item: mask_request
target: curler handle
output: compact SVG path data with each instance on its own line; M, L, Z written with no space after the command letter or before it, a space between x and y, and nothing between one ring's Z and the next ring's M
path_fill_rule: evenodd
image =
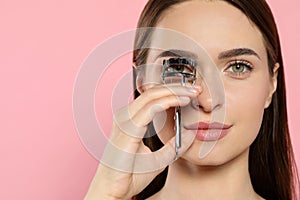
M174 126L175 130L175 159L179 158L178 157L178 152L180 147L181 149L181 111L180 107L175 107L175 117L174 115L175 123L175 128Z

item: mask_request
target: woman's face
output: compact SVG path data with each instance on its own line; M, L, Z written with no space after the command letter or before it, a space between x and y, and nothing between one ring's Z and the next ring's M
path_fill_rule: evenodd
M219 85L211 86L206 81L196 83L202 85L204 91L193 102L188 111L183 112L182 117L183 133L190 124L202 122L218 122L229 126L228 133L223 137L215 138L205 141L198 132L197 136L189 149L182 157L193 163L203 165L219 165L235 158L244 153L247 153L250 146L258 134L261 124L264 110L270 103L272 94L276 88L276 79L271 77L268 70L267 55L262 35L252 22L240 11L236 8L223 1L189 1L176 5L164 13L156 27L172 29L190 37L202 46L216 66L219 79L221 80L223 93L221 92L224 98L215 98L219 95L212 95L211 88ZM165 125L158 135L165 144L174 135L174 122L173 117L174 113L174 109L168 109L168 119ZM199 151L203 143L215 143L209 154L203 158L199 159ZM157 55L156 51L150 51L147 62L152 62L161 65L164 57L154 60ZM203 80L208 79L209 73L203 73ZM225 118L214 118L213 115L218 116L218 113Z

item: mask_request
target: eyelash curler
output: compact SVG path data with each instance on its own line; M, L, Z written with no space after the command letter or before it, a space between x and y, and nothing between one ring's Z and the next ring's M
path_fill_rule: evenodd
M162 80L163 84L178 83L182 85L182 86L186 86L187 83L192 83L190 84L194 85L196 81L196 69L197 63L195 60L186 58L169 58L171 59L163 60L162 73ZM177 159L179 150L181 147L181 109L178 105L175 108L175 114L174 116L175 124L174 128L175 132L175 159Z

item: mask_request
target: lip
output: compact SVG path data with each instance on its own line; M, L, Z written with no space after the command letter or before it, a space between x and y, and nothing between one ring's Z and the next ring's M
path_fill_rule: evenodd
M201 141L214 141L219 140L226 136L229 133L230 129L233 125L230 125L217 122L200 122L189 125L183 127L187 130L196 131L196 139L200 140Z

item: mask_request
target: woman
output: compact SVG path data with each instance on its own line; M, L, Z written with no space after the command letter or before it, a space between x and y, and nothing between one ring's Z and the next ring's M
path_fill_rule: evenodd
M232 199L280 199L285 200L296 199L298 178L290 140L287 119L285 94L284 71L277 29L271 11L264 0L228 0L224 1L190 0L150 0L143 11L138 24L138 28L147 27L156 27L179 32L192 39L202 46L215 64L218 70L219 76L223 84L224 98L215 100L210 92L210 85L198 77L197 81L194 86L188 85L184 87L176 85L144 85L142 78L136 77L137 88L136 99L125 108L131 115L117 114L110 139L113 144L127 152L135 153L155 151L161 147L166 150L159 158L167 160L170 164L167 168L141 174L122 172L101 164L87 194L86 199ZM192 141L188 131L190 126L186 120L190 114L182 113L182 147L179 152L178 159L172 163L174 156L174 121L169 119L174 115L174 107L184 107L188 105L199 113L196 123L198 127ZM165 60L179 55L169 54L161 55L159 59L154 59L158 55L148 48L143 48L146 41L154 41L152 34L142 29L137 31L133 61L136 69L151 62L161 66ZM144 135L149 125L147 133L152 133L152 121L155 115L164 110L167 110L167 120L163 127L157 131L157 135L144 139L145 146L140 138ZM109 154L108 150L105 154L129 168L136 165L134 157L124 157L114 154ZM205 139L210 133L203 133L205 128L209 130L217 129L222 130L226 129L226 134L220 135L209 140ZM205 156L199 156L199 150L204 143L213 142L215 144ZM226 114L223 121L211 120L213 113L217 113L223 110ZM127 128L128 122L135 125L136 129ZM205 80L210 75L201 74ZM150 76L147 69L144 76Z

